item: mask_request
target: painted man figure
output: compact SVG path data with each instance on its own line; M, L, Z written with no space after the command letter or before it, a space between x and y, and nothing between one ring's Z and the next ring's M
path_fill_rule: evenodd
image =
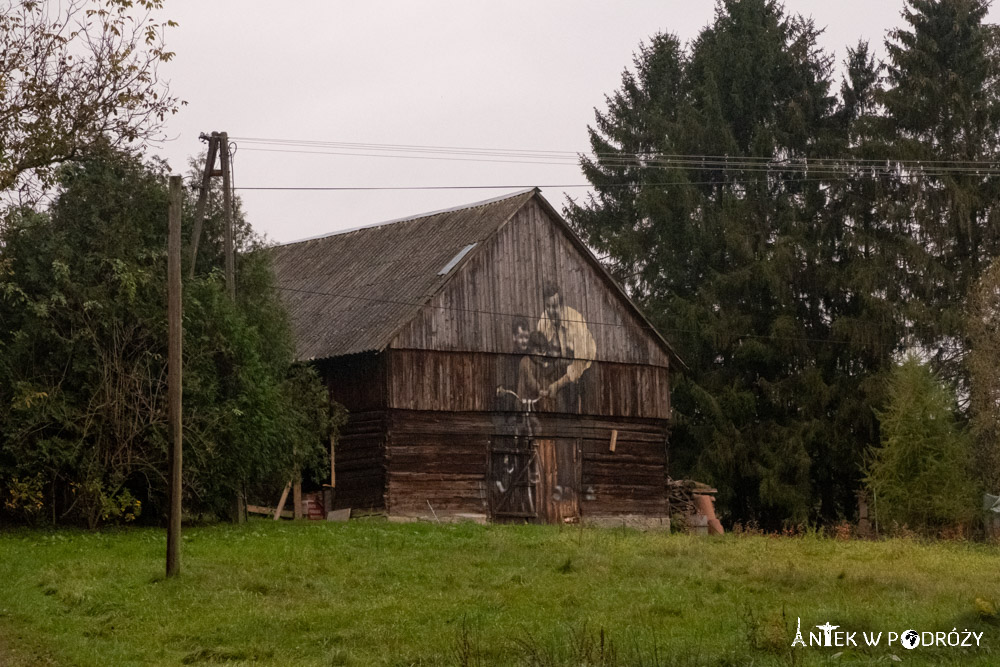
M543 288L543 298L544 310L538 324L538 330L546 337L553 352L559 359L561 374L539 395L557 397L557 406L573 411L580 410L580 394L577 382L590 366L596 354L596 344L580 312L563 303L562 295L558 286L548 282Z

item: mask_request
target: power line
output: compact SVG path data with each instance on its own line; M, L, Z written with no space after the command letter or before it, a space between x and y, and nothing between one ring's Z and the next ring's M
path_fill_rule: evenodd
M233 189L241 190L264 191L395 191L444 190L479 190L544 188L561 189L589 188L598 190L604 188L628 188L651 187L766 184L761 178L748 178L740 179L728 178L715 180L695 181L680 180L667 182L650 182L644 181L626 182L551 184L459 185L437 186L242 186ZM812 182L845 182L868 176L856 173L853 177L843 176L838 177L830 176L781 177L781 182L785 184ZM894 174L894 178L911 179L932 174Z
M590 166L613 178L615 169L666 170L696 172L722 172L726 177L709 180L681 180L666 182L583 183L545 185L540 187L563 189L691 185L755 184L768 180L747 175L761 174L785 183L846 181L874 178L893 179L901 181L967 175L983 178L1000 174L1000 166L997 162L975 161L934 161L844 158L769 158L692 155L662 156L616 155L611 160L569 153L564 157L574 159L573 166L579 166L579 159L586 157ZM483 149L464 149L423 147L400 145L407 150L449 153L453 155L400 155L396 154L244 147L248 151L386 158L485 162L497 164L539 164L557 166L571 166L569 162L539 161L543 157L551 157L551 152L499 151L487 152ZM241 190L381 191L514 189L533 186L511 185L417 186L255 186L237 188ZM243 138L244 142L272 142L268 145L286 143L298 146L342 145L350 148L375 147L384 150L396 150L395 145L336 142L291 142ZM525 156L531 159L487 159L487 154L507 158ZM741 179L731 178L732 174L747 176Z
M301 191L386 191L401 190L405 191L414 190L464 190L509 189L550 188L555 189L615 187L694 185L732 184L741 183L759 183L751 180L739 181L730 180L725 182L715 181L706 181L698 182L680 181L668 183L613 183L596 185L592 184L572 184L520 185L516 184L504 185L419 186L266 186L238 187L233 189L264 191L274 190ZM796 179L795 182L810 181L825 181L830 179L816 178Z
M332 155L358 157L371 157L405 159L440 160L447 161L469 161L493 163L520 164L540 164L566 166L574 166L569 162L549 162L518 160L505 160L470 157L429 156L425 155L400 155L369 153L359 153L332 151L277 149L243 147L246 151L322 155Z
M594 187L588 184L554 185L514 185L474 185L452 186L360 186L356 187L348 186L254 186L242 186L234 189L245 190L270 191L274 190L283 191L364 191L423 190L472 190L495 189L526 189L534 187L563 188Z
M1000 174L1000 166L994 163L955 162L951 164L942 164L935 162L889 160L864 162L853 159L812 159L749 161L721 156L697 156L676 158L627 156L612 158L586 158L591 165L603 169L626 168L674 170L768 173L788 172L793 173L861 175L868 171L877 176L938 176L963 174L981 176ZM579 160L555 162L536 159L492 159L485 157L434 155L403 155L388 153L374 153L260 148L244 147L249 151L297 154L418 160L427 160L558 166L579 166Z
M474 155L493 157L519 157L543 159L577 160L581 157L612 158L625 160L687 162L707 161L728 164L753 164L774 165L782 162L799 161L803 166L814 165L836 165L847 164L876 166L890 164L915 166L934 165L967 165L971 168L976 167L997 169L1000 165L997 160L945 160L880 157L876 158L838 157L798 157L709 155L701 154L633 153L625 151L578 151L488 148L423 145L304 140L295 140L243 137L233 137L247 143L276 146L292 146L302 148L336 148L344 150L370 150L435 154ZM322 155L322 151L289 151L294 152L316 152ZM358 153L343 153L351 156Z

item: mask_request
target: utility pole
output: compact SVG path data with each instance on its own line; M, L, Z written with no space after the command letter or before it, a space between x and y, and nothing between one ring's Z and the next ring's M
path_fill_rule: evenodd
M232 208L231 165L231 157L227 133L223 132L219 134L221 146L221 164L223 183L223 199L225 230L225 273L227 290L231 299L235 300L235 272L233 231Z
M181 271L181 230L182 188L180 176L171 176L169 180L168 241L168 398L169 405L168 416L170 438L169 511L167 538L166 573L168 577L177 575L180 570L182 466L182 326Z
M210 134L200 133L200 140L208 142L207 156L203 173L201 187L195 211L195 223L192 237L189 276L194 278L199 243L208 200L210 193L212 176L222 176L223 182L224 245L226 291L231 300L235 301L235 272L232 178L232 155L227 132L211 132ZM245 495L243 491L238 491L234 500L232 509L233 517L237 524L246 521L246 510ZM216 156L220 160L220 169L215 170Z
M195 221L192 235L189 271L189 278L193 278L195 274L196 259L205 215L205 211L211 185L211 178L214 174L214 167L219 146L218 134L214 132L210 136L202 133L199 138L203 140L208 140L208 147L206 161L200 191L195 210Z
M225 264L225 276L227 292L231 299L235 299L235 269L234 248L232 174L232 157L227 132L213 132L210 134L202 133L199 138L208 141L207 156L198 200L196 205L194 230L192 235L189 277L194 277L198 249L202 232L205 211L211 187L211 177L220 175L223 180L224 244ZM215 170L216 155L220 157L221 169Z

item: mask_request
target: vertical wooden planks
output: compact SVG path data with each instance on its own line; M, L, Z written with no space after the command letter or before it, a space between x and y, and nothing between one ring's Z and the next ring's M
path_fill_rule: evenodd
M597 358L606 361L667 366L668 358L642 320L636 316L618 292L575 246L560 223L556 223L536 202L530 201L513 215L511 220L489 239L459 268L449 282L396 338L390 346L402 349L434 349L442 351L484 351L509 354L512 350L510 329L515 317L521 316L536 324L543 310L542 289L548 280L560 285L566 305L580 312L586 320L597 345Z

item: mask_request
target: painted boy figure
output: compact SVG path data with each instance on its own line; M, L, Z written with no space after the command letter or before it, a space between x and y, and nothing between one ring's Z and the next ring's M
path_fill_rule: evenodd
M519 398L537 398L537 395L527 396L521 394L518 378L521 374L520 365L525 357L520 358L507 357L505 367L498 390L494 408L494 430L496 434L509 435L521 435L522 418L521 414L525 409ZM517 355L529 355L529 338L532 331L528 318L521 316L514 319L511 329L511 335L514 351ZM516 396L510 392L517 392Z
M540 331L532 331L529 337L528 354L521 359L518 371L518 395L525 399L540 399L534 408L538 410L553 410L554 402L548 390L563 372L560 361L555 355L556 351L550 346L549 342Z

